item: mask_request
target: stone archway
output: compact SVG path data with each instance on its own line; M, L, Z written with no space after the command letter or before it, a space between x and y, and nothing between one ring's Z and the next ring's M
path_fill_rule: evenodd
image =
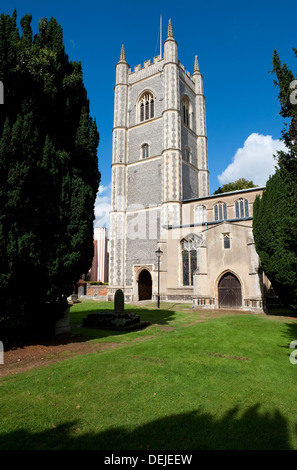
M242 307L242 299L241 286L240 282L236 276L230 272L226 272L221 278L218 286L219 308L238 308Z
M138 294L139 300L150 300L152 297L152 280L150 272L146 269L143 269L139 275L138 282Z

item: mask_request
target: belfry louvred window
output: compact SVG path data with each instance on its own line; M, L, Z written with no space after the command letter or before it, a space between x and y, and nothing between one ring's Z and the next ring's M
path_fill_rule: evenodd
M154 117L154 98L152 94L153 93L147 92L142 95L142 96L139 102L139 114L140 122L142 122L150 119Z
M190 105L189 98L186 96L185 96L182 101L182 121L186 126L190 126Z

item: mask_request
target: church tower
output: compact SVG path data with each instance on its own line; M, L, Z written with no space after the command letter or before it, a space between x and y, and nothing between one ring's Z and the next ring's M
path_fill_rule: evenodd
M195 56L193 74L189 73L179 61L177 43L174 38L171 21L169 21L167 35L164 45L164 54L154 58L153 63L149 60L131 70L126 60L124 45L121 50L120 59L116 66L116 73L112 159L112 185L110 223L109 297L112 298L116 289L123 289L126 301L154 298L156 294L157 278L157 260L155 252L168 233L167 227L182 225L182 201L194 198L207 196L209 192L206 126L202 76L199 71L198 60Z

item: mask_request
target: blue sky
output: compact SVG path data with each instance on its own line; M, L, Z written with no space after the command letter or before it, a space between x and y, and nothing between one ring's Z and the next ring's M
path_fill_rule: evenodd
M159 54L160 46L160 15L162 15L162 39L166 39L168 19L172 21L174 37L178 44L178 58L188 71L193 72L194 58L198 55L200 70L204 79L204 92L206 100L206 116L210 178L210 193L226 182L233 181L239 177L246 177L261 185L265 184L274 167L273 153L279 148L283 121L279 114L278 91L273 82L274 76L269 73L272 69L272 56L275 48L283 61L295 72L297 64L292 48L297 46L296 24L297 12L297 2L285 0L214 1L202 2L190 0L177 1L173 0L142 2L132 0L104 2L100 0L55 0L42 2L34 0L2 0L0 12L11 14L16 7L19 21L25 13L33 13L32 28L36 32L39 18L54 16L63 28L66 52L72 60L80 60L83 68L84 80L91 106L91 115L96 118L100 136L100 142L98 152L101 175L101 186L96 203L97 226L108 225L106 212L108 208L111 167L113 112L115 73L115 64L119 60L121 45L125 44L126 58L131 68Z

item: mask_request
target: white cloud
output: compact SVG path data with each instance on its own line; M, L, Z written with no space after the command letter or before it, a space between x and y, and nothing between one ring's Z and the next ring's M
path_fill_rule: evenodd
M275 172L276 160L273 155L278 151L286 148L283 142L279 140L275 140L269 135L265 136L257 133L253 133L245 140L243 148L238 149L235 154L232 161L218 178L221 185L238 180L240 178L244 178L248 180L252 180L256 185L265 186L268 179Z
M109 184L108 186L100 185L99 186L98 194L101 194L110 190L111 185Z
M109 234L110 222L110 218L109 214L111 207L111 183L107 186L101 185L100 184L95 203L95 216L94 227L106 227Z

